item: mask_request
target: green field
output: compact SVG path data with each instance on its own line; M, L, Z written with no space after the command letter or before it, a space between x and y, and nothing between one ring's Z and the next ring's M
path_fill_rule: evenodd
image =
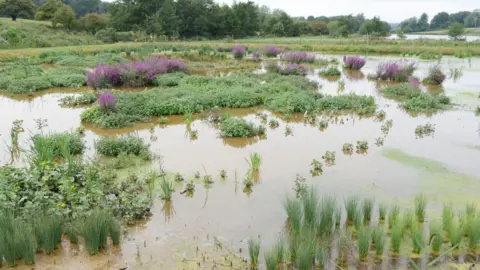
M431 35L448 35L448 29L441 29L443 30L428 31L424 32L419 32L413 34ZM480 36L480 28L465 28L465 31L464 36Z

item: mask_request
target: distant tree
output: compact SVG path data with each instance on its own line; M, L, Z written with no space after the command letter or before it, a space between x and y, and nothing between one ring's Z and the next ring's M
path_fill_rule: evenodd
M348 26L338 21L331 21L333 22L329 22L327 26L329 33L329 35L339 37L337 36L347 37L349 33Z
M64 28L71 29L75 26L76 16L76 14L72 7L71 7L67 5L63 4L55 13L54 17L52 19L52 25L56 28L57 24L61 24Z
M448 35L454 39L457 39L465 33L464 25L460 23L456 23L452 25L451 25L448 32Z
M465 22L466 17L472 13L468 11L463 11L459 12L450 14L449 18L450 24L459 23L464 24Z
M387 22L381 21L379 17L374 17L374 18L370 20L366 20L361 26L358 32L362 35L381 36L386 36L388 35L390 30L390 26Z
M403 31L401 30L403 29L398 28L396 31L396 35L401 39L405 39L406 37Z
M63 0L64 3L72 7L76 13L77 17L80 17L88 13L98 13L105 12L104 8L102 4L101 0Z
M79 19L79 25L85 30L93 34L94 34L100 30L106 28L106 27L108 23L108 17L104 14L91 13L87 13Z
M448 27L450 17L448 13L444 12L440 12L433 17L430 23L430 28L433 29L443 29Z
M416 17L411 17L413 18L410 18L401 22L400 24L400 28L406 33L417 32L419 28L418 27L418 22Z
M311 24L311 28L314 35L324 35L328 34L328 28L326 23L325 22L317 21L312 21Z
M480 27L480 12L473 12L465 18L464 26L469 27L475 28Z
M175 3L171 0L165 0L159 12L160 24L162 25L164 34L168 36L169 37L177 37L179 34L179 24L177 14L176 16Z
M312 33L312 30L311 25L308 21L304 20L298 20L294 21L294 32L295 32L293 36L297 36L308 35Z
M275 36L285 36L285 30L283 25L282 22L278 22L274 24L271 30L271 33Z
M426 31L428 30L430 26L428 20L428 15L425 13L423 13L420 17L417 23L417 31Z
M313 21L315 19L314 16L311 15L307 17L308 22L309 21Z
M150 35L161 35L165 32L163 30L162 20L160 16L159 12L156 13L151 15L146 18L145 23L145 27L143 28L146 33Z
M36 20L44 20L49 21L47 20L52 20L55 14L59 8L63 5L65 5L59 0L47 0L40 8L38 12L37 12L35 16Z
M19 17L28 18L33 18L35 15L37 7L33 1L29 0L2 0L4 1L0 1L0 14L6 15L10 17L11 17L12 21L17 21L15 20Z

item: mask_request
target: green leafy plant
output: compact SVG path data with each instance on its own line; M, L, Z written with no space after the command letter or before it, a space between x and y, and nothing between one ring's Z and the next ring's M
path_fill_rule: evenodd
M430 123L428 123L424 125L418 125L415 130L415 134L419 137L428 136L434 135L433 134L435 131L435 126Z
M323 164L319 161L315 159L314 158L311 164L311 169L310 171L313 176L317 176L323 172Z
M140 157L145 160L149 160L152 159L152 154L149 149L149 144L145 143L143 139L139 137L131 135L127 135L125 136L116 137L114 136L102 136L95 144L95 148L98 153L102 155L112 157L116 157L123 153L135 155Z
M425 194L420 194L415 197L415 213L417 221L423 223L425 220L425 215L426 211L425 209L428 202L426 197Z
M174 188L173 183L170 182L165 179L164 178L161 182L160 180L161 199L165 201L170 201L172 197L172 193L174 192Z
M238 118L228 118L222 122L220 129L221 129L221 137L253 137L259 135L265 135L265 128L261 125L257 126L250 122L248 122L244 119Z
M269 120L269 124L270 128L271 128L273 129L278 127L279 126L279 122L275 119L273 119L273 118Z
M262 163L262 158L260 154L256 152L252 154L250 154L250 161L248 162L253 171L259 171L260 166Z
M352 225L356 217L359 213L358 212L359 201L358 197L348 197L345 201L345 205L347 216L347 223Z
M358 232L358 242L359 258L361 261L365 261L368 255L371 239L371 233L368 227L362 227Z
M352 154L354 149L353 144L349 143L344 143L342 147L342 152L343 150L344 154Z
M325 155L321 157L323 158L321 159L324 159L326 164L331 165L333 165L335 162L335 151L326 151Z
M362 153L366 152L368 149L368 142L366 141L357 141L357 145L356 146L357 152Z
M375 246L375 250L377 257L381 257L383 254L386 241L386 237L384 232L382 228L380 227L375 227L372 231L372 241Z

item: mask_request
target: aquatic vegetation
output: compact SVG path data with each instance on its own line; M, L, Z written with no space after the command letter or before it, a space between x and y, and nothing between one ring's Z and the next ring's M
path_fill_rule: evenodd
M293 190L295 191L297 199L298 198L302 198L307 192L308 185L306 183L306 179L299 174L297 174L294 182L294 186Z
M419 95L406 100L401 106L408 111L419 112L430 111L441 110L446 109L451 102L450 98L446 96L440 95L431 96L430 94L424 93L419 94Z
M262 158L260 154L256 152L252 154L250 154L250 162L248 162L250 166L253 171L259 171L260 166L262 163Z
M368 142L366 141L357 141L357 143L356 148L357 152L363 153L361 152L366 152L368 149Z
M286 254L285 245L285 241L283 236L279 237L273 247L272 252L276 253L275 254L276 261L277 265L280 264L284 263Z
M383 255L386 242L386 238L384 230L380 227L375 227L372 231L372 241L375 247L375 252L377 256L377 257L381 257Z
M285 130L285 136L288 136L293 134L293 130L292 127L291 127L288 125L286 125Z
M470 58L472 57L472 53L468 51L462 51L464 50L460 51L456 50L453 54L454 57L461 58Z
M190 139L193 140L197 139L198 137L198 131L196 130L189 130L188 133L190 135Z
M459 226L458 222L453 221L449 228L448 234L451 245L451 247L455 247L458 248L462 240L464 233L463 229Z
M412 226L416 226L415 225L413 217L413 212L409 210L408 210L403 214L402 221L403 225L405 230L409 230L412 229Z
M264 254L264 256L266 267L267 270L276 270L277 268L277 254L273 251L265 251Z
M360 70L365 64L367 59L356 56L344 56L343 59L344 67L350 69Z
M451 68L449 71L449 77L451 80L452 78L454 82L458 81L463 75L463 69L461 68Z
M285 211L287 215L287 223L289 227L290 231L296 233L300 231L301 226L303 217L302 208L302 203L300 199L298 197L296 198L289 196L288 195L283 202L283 206Z
M426 245L426 241L423 233L422 228L418 228L417 226L412 226L412 235L413 253L416 254L420 254L423 249L424 249Z
M101 92L98 96L98 99L99 111L103 113L105 113L114 112L116 107L116 98L110 91L106 91L102 93Z
M429 52L423 52L418 55L419 59L428 60L440 60L442 57L442 55L440 54Z
M76 128L75 131L77 133L81 135L84 135L85 131L86 130L84 126L80 126Z
M330 196L325 196L327 197L323 197L319 203L319 210L320 208L319 215L320 221L317 225L317 232L322 236L331 236L333 231L333 225L335 225L334 215L338 213L341 214L341 210L337 209L337 204L335 198Z
M393 120L387 120L383 125L382 123L381 130L382 132L385 136L388 135L389 131L393 125Z
M241 118L233 118L233 117L224 120L221 124L220 131L221 129L221 137L252 137L265 134L265 127L261 125L257 126L253 123Z
M370 231L368 227L362 227L358 232L358 244L359 258L361 261L365 261L368 255L371 239L371 235Z
M444 230L449 234L452 229L453 224L454 220L454 216L453 207L451 204L444 204L442 212L442 225Z
M349 225L353 224L353 223L355 219L359 213L359 208L358 210L359 205L359 201L358 197L348 197L344 202L347 215L347 222Z
M107 247L107 237L111 236L113 244L119 245L120 225L108 211L98 210L94 210L90 215L83 220L81 229L81 233L85 241L85 245L88 252L91 255L97 254L99 250Z
M441 223L440 223L436 221L432 221L429 225L430 243L432 250L434 254L439 254L441 247L443 244L443 232L442 228Z
M44 149L51 153L52 158L60 158L64 157L63 147L66 147L68 154L73 155L77 155L82 154L85 149L85 143L79 133L73 132L62 132L60 133L42 134L38 134L33 136L33 151L35 155L38 155L45 152ZM46 161L51 159L43 159Z
M184 117L184 121L187 126L191 124L192 122L192 114L190 113L186 113L185 115L184 113L183 119Z
M375 116L376 120L381 121L383 121L385 119L386 115L385 111L383 110L379 110L381 111L376 112Z
M263 51L262 49L264 55L267 57L277 57L277 56L279 53L279 49L276 47L272 45L266 45L265 47L264 45Z
M468 244L469 250L473 253L477 252L477 247L480 240L480 217L475 217L477 218L474 218L469 221L471 223L467 227L468 240Z
M317 190L315 188L311 187L301 198L303 209L303 215L304 225L308 227L314 227L316 222L317 222L317 216L319 204L319 198Z
M182 182L184 181L184 177L179 173L177 172L174 176L174 180L177 182Z
M136 87L151 85L158 75L175 72L181 72L186 71L185 66L181 60L154 57L149 59L135 62L123 63L115 65L97 65L94 69L87 71L87 85L95 89L104 89L110 87L117 87L121 86Z
M434 64L436 65L433 65L429 68L427 76L421 81L426 84L441 85L445 79L447 77L446 76L442 71L439 64Z
M159 123L162 124L167 124L169 122L168 118L164 117L160 117L158 120Z
M335 151L326 151L325 155L321 157L323 158L321 159L324 159L326 163L326 164L333 165L335 162Z
M420 137L427 136L431 136L434 134L435 130L435 125L431 124L432 123L428 123L424 125L418 125L415 130L415 132L416 136Z
M124 135L119 137L113 136L103 136L98 139L95 143L95 148L98 153L104 156L113 157L118 157L121 153L130 154L140 157L145 160L149 160L153 158L152 154L149 149L149 144L145 143L143 139L137 136L131 135Z
M11 213L4 213L0 217L0 257L6 261L11 266L15 266L20 258L23 259L25 264L34 264L35 260L35 253L36 249L35 240L33 239L31 230L29 226L19 219L15 219Z
M186 197L193 197L193 195L195 191L195 184L193 183L193 179L192 181L188 182L185 188L185 190L184 190L179 194L185 194Z
M290 64L287 66L283 66L277 63L269 63L267 66L267 71L277 73L281 75L295 75L302 76L306 75L308 70L306 67L299 64Z
M279 126L279 122L275 119L271 119L270 118L269 123L270 128L271 128L273 129L278 127Z
M59 244L61 239L62 233L62 225L63 221L61 217L49 215L45 215L35 220L34 231L36 237L38 248L42 249L46 254L50 254L57 248L58 242Z
M243 58L246 54L246 48L240 45L237 45L233 47L231 52L233 57L236 59L243 59Z
M223 168L220 172L220 176L222 179L226 179L227 177L227 173Z
M161 193L160 198L165 201L170 201L172 197L173 192L175 191L173 183L172 183L165 179L164 178L161 182L160 180L160 189Z
M375 144L378 146L382 146L384 143L384 138L382 137L377 137L379 138L375 138Z
M87 92L89 93L84 93L80 95L71 95L65 96L59 99L59 101L60 105L73 107L83 105L87 105L95 103L97 100L97 96L96 94L92 92Z
M287 62L292 63L300 64L301 63L313 63L316 59L316 55L312 53L303 52L289 51L290 52L285 52L281 57L281 59Z
M253 238L253 237L248 240L248 246L250 261L252 268L256 268L258 264L258 259L260 251L260 245L261 243L260 238Z
M420 194L415 197L415 213L417 221L423 223L425 220L425 216L426 210L425 210L427 203L428 202L426 197L425 194Z
M480 106L477 106L475 112L476 115L480 115Z
M295 256L295 264L298 269L311 269L313 264L314 264L317 250L317 246L316 242L315 231L310 227L304 226L300 232L297 240L298 242L296 249Z
M399 253L401 245L403 241L403 229L401 224L395 224L395 225L392 229L391 235L391 239L390 243L391 245L391 249L392 253L397 254Z
M345 81L342 79L338 81L338 89L339 91L343 91L345 88Z
M254 51L252 54L252 60L255 61L261 61L261 57L262 53L259 51Z
M310 171L313 176L317 176L321 174L323 171L323 164L319 161L315 159L314 158L311 164L311 168L312 167Z
M369 222L371 220L372 212L373 212L374 200L373 198L366 198L368 199L364 199L362 203L362 210L364 217L365 222Z
M341 74L340 70L336 67L334 66L332 66L328 68L319 72L320 75L325 76L340 76Z
M198 171L194 173L194 178L199 179L200 179L201 176L199 171Z
M388 80L398 82L407 82L409 78L413 73L417 67L417 65L415 62L403 61L385 61L387 62L380 63L377 67L376 72L372 77L379 80Z
M381 203L380 205L379 203L379 221L382 222L384 221L387 215L387 206L385 204Z
M466 205L466 209L465 213L467 218L469 219L473 219L476 215L476 204L474 203L470 203Z
M349 143L344 143L342 147L342 152L343 150L344 154L352 154L354 149L354 148L353 144Z
M388 219L388 226L390 229L394 227L395 225L400 224L398 221L398 217L400 213L400 209L398 205L399 204L394 203L391 207L389 212Z
M260 112L256 112L255 115L255 116L259 118L263 121L267 121L268 117L269 116L265 113Z
M318 122L318 126L320 130L326 130L324 129L328 128L328 121L326 120L321 120Z

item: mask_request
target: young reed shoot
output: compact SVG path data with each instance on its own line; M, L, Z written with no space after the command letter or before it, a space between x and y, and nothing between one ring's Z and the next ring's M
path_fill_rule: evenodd
M164 180L160 181L160 186L161 194L160 196L162 200L166 201L170 201L172 197L172 193L174 192L174 188L173 183L170 182L165 179L162 179Z
M401 225L397 223L394 226L392 229L391 236L391 242L390 240L391 246L391 250L394 254L398 254L403 241L403 229Z
M429 230L430 238L429 236L431 248L434 254L439 254L441 247L443 244L443 239L444 241L443 234L442 225L439 221L434 221L429 224Z
M255 171L259 171L260 166L262 162L262 158L260 154L256 152L250 155L250 164L251 168Z
M466 212L465 212L468 219L471 219L475 217L476 213L476 204L474 203L470 203L466 205Z
M385 204L381 203L379 205L379 221L383 222L383 220L384 222L387 214L387 206Z
M371 220L373 209L374 203L374 199L372 198L368 198L364 200L362 204L362 209L364 218L364 222L368 222Z
M38 246L47 254L51 254L57 247L58 243L60 242L63 231L62 226L63 221L61 217L57 216L49 215L43 215L35 221L35 225L34 226L35 230L35 234L37 241Z
M271 251L264 252L264 257L266 266L266 270L276 270L277 266L277 259L276 255L277 255L273 250Z
M345 205L347 216L347 223L352 224L353 224L354 221L356 216L357 216L359 211L358 209L359 201L358 197L348 197L345 201Z
M400 209L398 205L396 203L391 206L388 217L388 226L390 229L394 227L397 223L399 214L400 214Z
M306 226L313 227L315 224L317 220L319 198L317 190L313 187L311 187L306 194L302 197L303 209L303 215L304 225Z
M371 238L371 234L368 228L369 227L362 227L358 232L358 244L359 258L361 261L365 261L368 256L368 254L370 246Z
M423 233L422 228L419 228L415 225L412 226L412 231L411 236L412 234L413 253L416 254L420 254L421 252L425 247L426 243Z
M258 265L258 257L259 257L261 241L260 238L256 237L256 238L253 237L248 240L248 246L250 261L252 268L256 268Z
M423 223L425 220L426 206L428 201L427 200L427 196L426 198L425 194L420 194L415 197L415 213L417 221Z
M302 203L300 199L290 196L289 196L284 200L283 205L285 210L288 218L287 223L290 229L290 231L295 233L300 231L303 216L302 209Z
M450 228L448 232L449 238L451 245L451 247L455 247L455 245L457 250L462 240L464 233L464 232L458 222L453 221L450 226Z
M453 207L451 204L444 204L444 205L442 213L442 223L443 229L447 232L448 236L452 228L454 220L454 216Z
M273 253L275 253L276 263L277 265L280 264L284 263L285 259L286 250L285 249L285 240L283 236L282 236L278 238L272 250Z
M468 234L468 246L470 251L475 254L478 244L480 240L480 217L476 217L476 218L470 220L469 222L470 222L469 226L467 226Z
M405 229L406 230L412 229L412 226L414 226L413 213L409 210L407 210L403 215L402 221Z
M372 241L375 246L375 252L378 257L380 257L383 255L384 251L385 244L386 242L386 238L384 230L380 227L377 227L373 229L372 234Z
M315 234L315 230L311 229L311 227L304 227L300 233L298 246L296 250L296 265L298 269L312 269L312 266L315 260L316 253L317 249L317 246Z

